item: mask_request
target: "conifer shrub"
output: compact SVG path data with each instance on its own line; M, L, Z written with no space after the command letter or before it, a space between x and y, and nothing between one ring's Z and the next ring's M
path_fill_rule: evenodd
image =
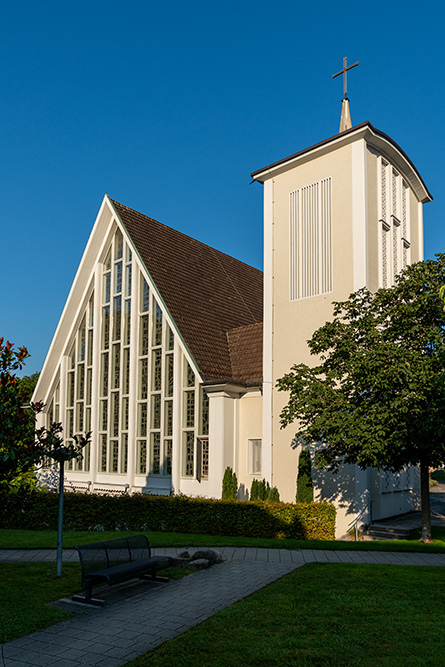
M269 483L264 479L260 480L254 479L252 482L250 494L250 501L257 501L259 500L267 502L280 502L280 498L279 493L277 487L270 487Z
M265 500L268 490L269 485L265 479L260 480L254 479L251 486L250 499L252 501Z
M280 502L280 496L277 487L271 487L269 490L267 501L270 502Z
M104 530L157 531L230 536L334 540L336 511L333 505L326 503L316 503L292 504L263 502L236 502L212 499L192 498L184 496L162 496L137 493L132 495L110 496L69 492L64 497L64 530ZM30 492L0 493L0 527L42 530L57 530L58 493L36 490Z
M311 463L310 453L307 449L303 449L300 453L297 480L296 503L312 503L314 498L313 491L313 487Z
M224 474L223 478L222 489L222 500L236 500L237 496L238 486L236 473L233 472L231 467L227 467Z

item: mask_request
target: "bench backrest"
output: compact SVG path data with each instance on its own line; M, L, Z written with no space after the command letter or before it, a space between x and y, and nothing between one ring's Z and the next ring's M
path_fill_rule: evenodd
M108 568L118 564L149 558L151 555L151 549L146 535L141 534L117 539L81 545L75 547L79 555L82 571L82 583L85 583L85 577L88 573Z

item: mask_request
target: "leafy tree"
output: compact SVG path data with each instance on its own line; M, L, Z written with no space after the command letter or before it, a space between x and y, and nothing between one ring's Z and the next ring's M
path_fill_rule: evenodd
M19 379L19 386L21 391L23 391L23 395L26 397L25 403L30 403L36 385L40 374L36 372L31 375L27 376L23 376L23 377Z
M27 482L28 477L32 477L32 467L39 458L37 446L34 437L34 420L32 414L27 408L30 398L27 388L16 375L16 371L21 370L26 360L29 356L27 349L22 347L15 350L13 344L1 337L0 342L0 484L6 484L13 487Z
M236 500L237 496L238 485L236 473L233 472L231 467L227 467L224 474L223 478L222 491L222 499L232 500Z
M5 484L9 488L19 481L23 484L23 480L33 475L34 467L42 463L45 457L49 457L59 464L60 473L59 492L59 520L57 558L57 576L61 576L62 556L63 494L64 480L64 463L74 458L82 459L82 450L89 441L91 433L82 436L74 436L74 441L66 444L61 436L62 428L61 423L52 423L49 428L41 427L35 431L35 417L43 408L43 403L30 403L30 399L37 380L38 374L20 380L14 372L22 368L29 355L25 346L14 350L14 345L8 341L4 345L4 338L0 338L0 484Z
M445 314L439 292L445 281L445 254L439 254L436 259L417 263L406 268L396 279L395 285L372 294L366 289L360 289L343 302L334 304L334 319L317 330L308 343L311 354L318 356L314 368L298 363L277 384L279 390L290 392L289 401L281 414L282 427L297 421L299 441L309 444L324 444L316 453L316 463L323 469L336 471L341 463L356 463L363 469L370 466L395 472L407 465L420 465L422 516L422 541L431 540L428 467L441 465L445 458Z
M29 464L19 464L19 468L14 478L9 480L8 483L10 489L30 489L35 488L37 482L36 475L36 471L34 466L31 461ZM23 407L26 405L30 406L33 393L39 377L39 373L37 372L29 376L20 377L18 385L23 401ZM32 409L26 409L25 412L29 425L29 429L30 437L33 437L35 426L35 411Z
M306 503L313 502L314 496L313 491L312 470L310 454L309 450L305 449L302 449L299 456L297 480L296 503Z

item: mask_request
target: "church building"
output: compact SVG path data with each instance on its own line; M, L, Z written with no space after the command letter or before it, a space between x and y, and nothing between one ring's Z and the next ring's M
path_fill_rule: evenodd
M252 480L264 478L279 490L282 501L294 502L299 454L293 425L281 430L279 417L288 397L276 389L276 381L296 363L312 363L306 342L316 329L332 317L332 302L346 299L350 293L366 285L372 291L392 285L396 274L408 264L423 259L423 204L432 199L415 165L391 138L367 122L351 127L348 101L345 94L340 133L253 172L252 177L264 186L264 273L125 206L105 194L32 398L46 403L38 425L61 421L66 441L91 430L92 435L82 460L67 465L67 480L75 489L99 492L181 493L192 496L221 497L223 473L228 465L237 473L240 500L248 500ZM344 535L359 514L365 523L407 511L417 506L419 485L417 469L409 469L397 475L345 466L337 476L314 471L314 499L334 502L337 507L337 536Z

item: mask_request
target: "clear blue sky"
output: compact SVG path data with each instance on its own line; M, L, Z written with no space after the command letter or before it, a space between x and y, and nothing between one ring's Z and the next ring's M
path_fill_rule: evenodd
M342 56L361 63L347 77L353 125L367 120L398 142L414 162L435 199L425 207L425 254L428 258L445 249L444 136L444 11L440 2L429 2L424 8L413 2L338 3L328 2L168 2L163 9L159 2L26 2L4 4L1 10L0 117L1 194L0 333L18 345L27 345L31 355L24 373L40 370L104 193L200 240L257 267L262 267L262 186L250 183L250 172L335 134L338 130L343 81L330 76L342 68Z

